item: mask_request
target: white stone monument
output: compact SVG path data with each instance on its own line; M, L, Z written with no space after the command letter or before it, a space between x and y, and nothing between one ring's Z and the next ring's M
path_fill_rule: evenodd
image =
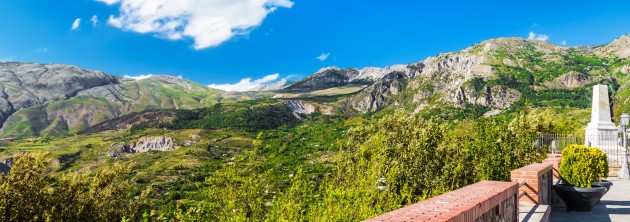
M622 164L623 158L626 152L618 143L618 130L614 123L611 120L610 103L608 93L608 85L595 85L593 89L592 110L591 121L587 126L585 132L585 145L598 148L606 153L609 160L609 164Z

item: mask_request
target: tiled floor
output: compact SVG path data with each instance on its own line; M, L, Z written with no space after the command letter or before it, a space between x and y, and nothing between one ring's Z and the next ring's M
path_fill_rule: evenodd
M563 207L552 207L550 218L551 222L591 222L624 221L630 222L630 180L621 180L614 178L609 178L609 180L613 181L613 185L608 193L604 196L599 204L595 206L592 212L569 212Z

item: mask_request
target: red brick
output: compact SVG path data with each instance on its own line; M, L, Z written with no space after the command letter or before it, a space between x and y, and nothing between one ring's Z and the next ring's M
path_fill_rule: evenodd
M518 183L514 182L480 181L480 182L412 205L395 210L368 220L366 221L407 221L412 216L414 221L421 220L425 220L419 218L426 218L430 215L434 215L431 221L467 221L474 220L509 198L518 194ZM443 209L448 209L447 213ZM452 200L457 197L456 201Z

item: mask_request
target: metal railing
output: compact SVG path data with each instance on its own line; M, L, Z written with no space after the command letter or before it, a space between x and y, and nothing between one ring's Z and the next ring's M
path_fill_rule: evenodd
M609 164L616 164L620 165L623 164L627 154L627 150L623 146L621 137L616 134L606 134L602 135L590 135L585 136L584 144L588 146L594 147L598 148L603 151L607 154Z
M551 153L561 153L564 148L572 144L583 144L592 147L598 148L606 153L608 157L609 164L623 164L625 159L628 154L627 149L623 147L622 137L616 134L593 135L585 136L581 136L566 134L540 134L535 141L534 145L540 148L548 150ZM630 141L626 141L626 144L630 144Z
M584 138L575 135L563 134L540 134L535 141L535 145L540 148L543 148L549 151L549 153L555 154L556 153L561 153L563 148L569 145L574 144L583 144Z

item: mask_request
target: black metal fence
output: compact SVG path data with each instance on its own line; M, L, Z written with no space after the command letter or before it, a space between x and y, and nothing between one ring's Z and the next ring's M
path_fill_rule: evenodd
M550 153L561 153L563 148L569 145L574 144L583 144L584 138L575 135L559 134L540 134L535 141L535 146L546 149Z

